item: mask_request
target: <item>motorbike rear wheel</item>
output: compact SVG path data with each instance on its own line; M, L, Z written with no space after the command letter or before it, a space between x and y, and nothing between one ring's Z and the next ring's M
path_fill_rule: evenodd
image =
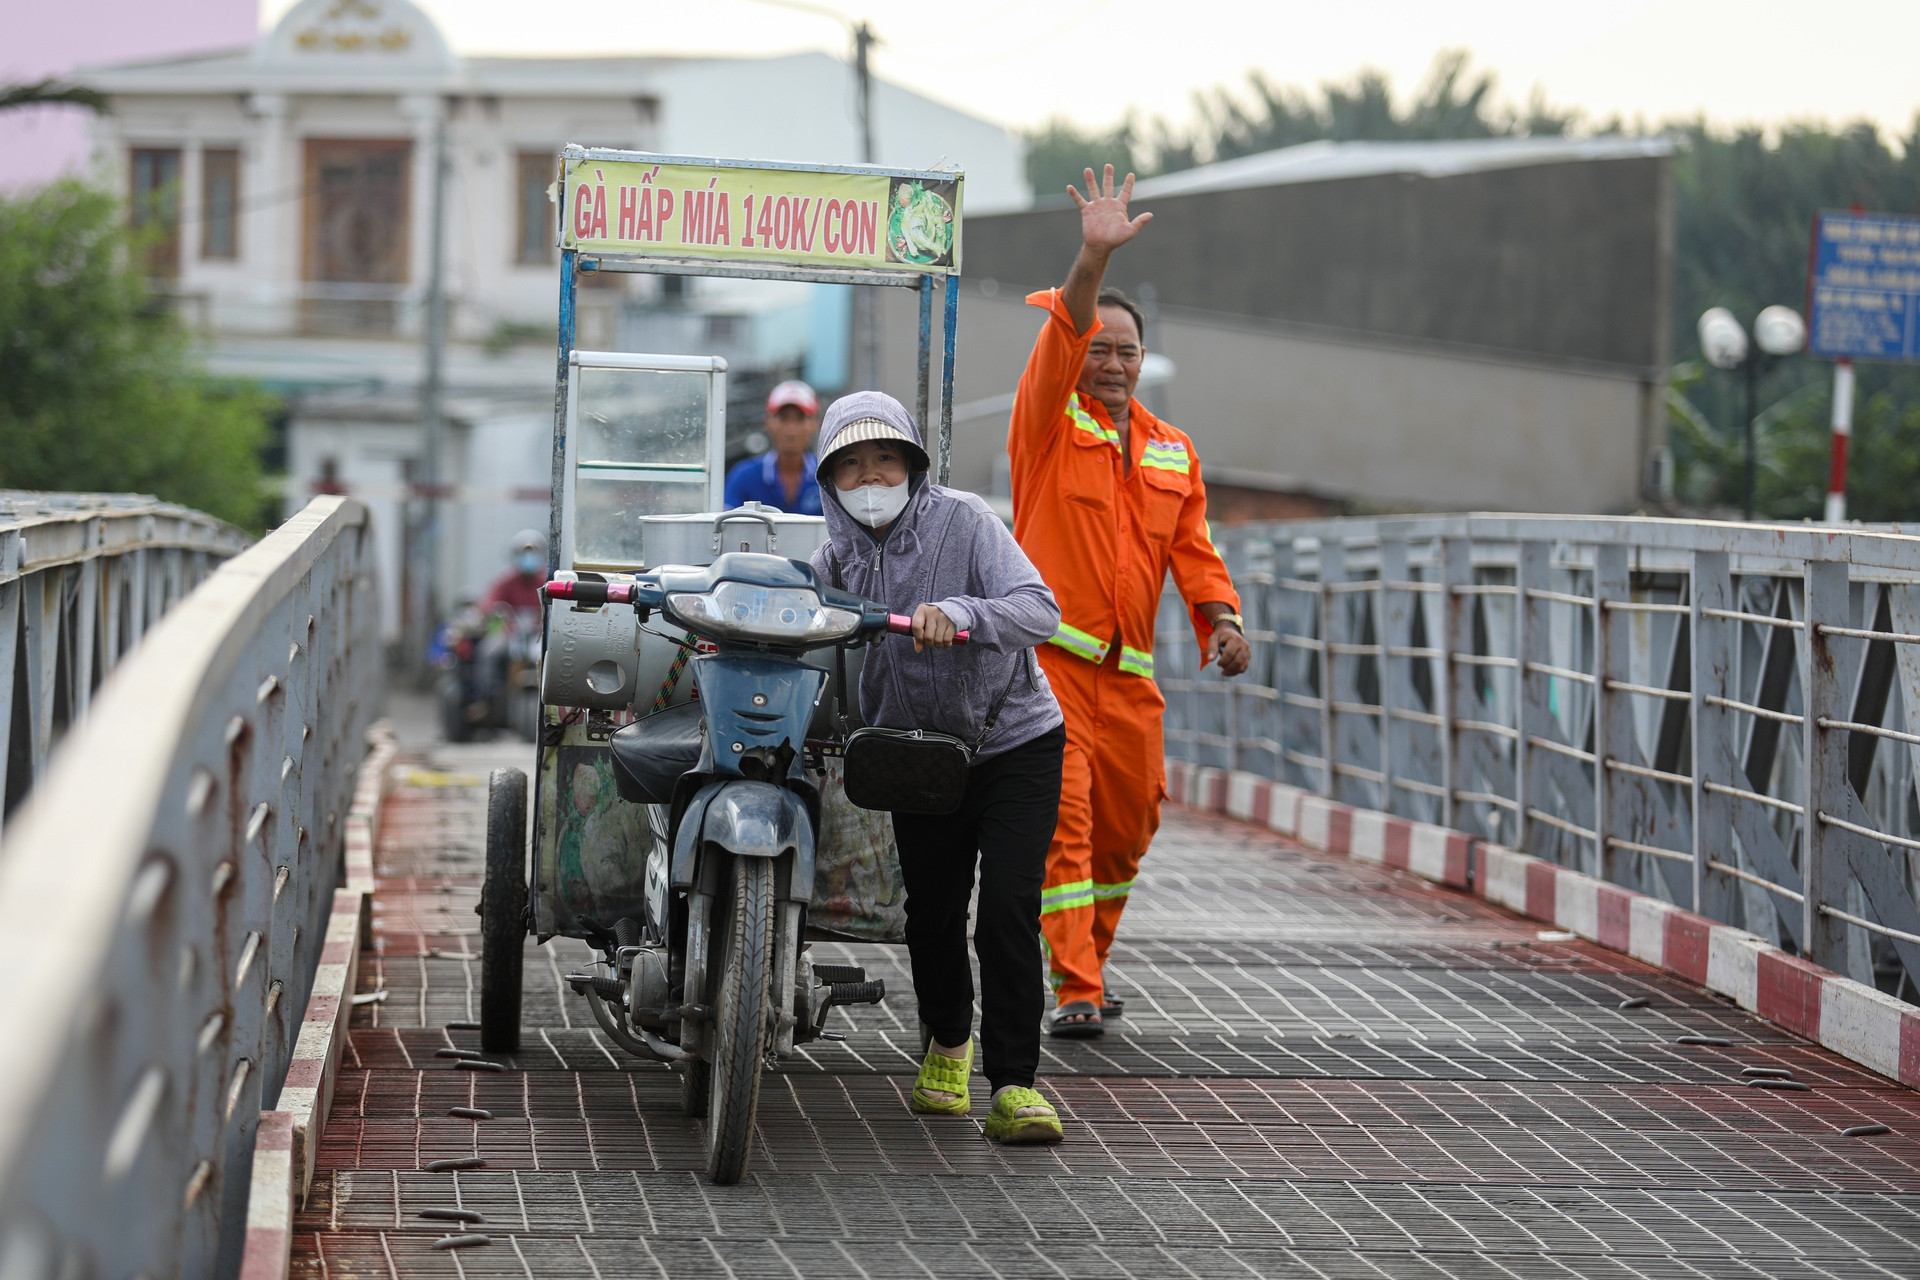
M731 869L732 885L710 955L718 970L712 1003L711 1052L707 1137L708 1175L718 1185L737 1183L745 1171L752 1141L762 1069L767 1045L773 963L772 952L775 918L772 861L763 858L734 857Z
M525 868L527 799L527 777L520 769L500 768L490 774L485 875L481 899L482 932L480 1014L482 1050L492 1053L514 1053L520 1045L522 982L528 889Z

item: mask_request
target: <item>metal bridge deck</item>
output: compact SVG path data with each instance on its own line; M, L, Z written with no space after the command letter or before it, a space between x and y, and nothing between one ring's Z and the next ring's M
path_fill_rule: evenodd
M559 978L586 950L564 941L528 951L524 1049L502 1074L457 1069L435 1049L476 1047L478 1034L446 1026L477 1017L477 899L488 766L525 763L527 748L438 748L403 761L377 853L376 952L362 958L360 990L388 995L357 1010L312 1193L297 1221L294 1274L313 1277L1029 1277L1920 1277L1920 1097L1678 980L1419 879L1309 852L1246 826L1171 809L1140 879L1109 974L1128 1014L1101 1042L1045 1045L1041 1082L1067 1117L1069 1140L1056 1149L997 1149L974 1119L922 1119L907 1112L916 1025L902 950L823 947L888 979L889 1002L855 1012L846 1043L811 1045L765 1087L750 1175L731 1189L704 1183L699 1124L679 1115L677 1079L608 1045ZM490 1245L435 1252L447 1229L417 1213L456 1206L483 1213ZM1746 1087L1741 1068L1787 1066L1810 1093ZM479 1156L484 1169L425 1173L427 1161ZM1890 1124L1890 1135L1846 1139L1845 1126ZM452 1118L450 1106L486 1107L493 1121ZM1725 1038L1729 1048L1678 1044L1683 1034Z

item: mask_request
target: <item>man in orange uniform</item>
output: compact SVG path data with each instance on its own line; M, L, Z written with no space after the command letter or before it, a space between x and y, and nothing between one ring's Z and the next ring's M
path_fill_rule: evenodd
M1157 829L1164 790L1163 699L1153 679L1153 638L1159 598L1170 568L1206 657L1231 676L1246 670L1251 654L1240 627L1238 596L1208 533L1200 462L1189 436L1156 418L1133 397L1144 353L1142 316L1122 294L1100 287L1111 252L1135 236L1152 215L1128 216L1132 174L1115 194L1113 168L1107 165L1102 188L1087 169L1088 199L1069 187L1081 214L1083 243L1063 287L1030 295L1026 301L1049 312L1018 389L1009 435L1015 536L1055 594L1063 613L1057 636L1037 651L1065 716L1068 739L1057 828L1049 850L1041 920L1058 1003L1049 1021L1052 1035L1082 1037L1101 1035L1105 991L1102 970L1140 860Z

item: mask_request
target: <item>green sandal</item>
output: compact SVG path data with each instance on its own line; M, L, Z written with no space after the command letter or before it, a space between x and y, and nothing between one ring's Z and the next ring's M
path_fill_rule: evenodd
M1061 1123L1053 1107L1035 1089L1015 1086L998 1093L993 1102L992 1109L985 1124L986 1138L1004 1143L1055 1143L1063 1140L1064 1135ZM1022 1108L1045 1108L1045 1114L1024 1116L1017 1114Z
M971 1112L968 1084L975 1053L976 1040L969 1038L965 1059L949 1057L929 1046L916 1080L910 1102L911 1110L917 1113L944 1115L966 1115ZM955 1095L943 1101L927 1097L924 1092L929 1090Z

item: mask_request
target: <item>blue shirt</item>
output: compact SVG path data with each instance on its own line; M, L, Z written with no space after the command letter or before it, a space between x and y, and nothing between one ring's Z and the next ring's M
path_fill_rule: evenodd
M816 476L818 460L811 451L805 455L797 500L790 506L779 476L777 452L770 451L735 464L728 472L724 492L725 505L729 510L752 500L795 514L822 515L821 499Z

